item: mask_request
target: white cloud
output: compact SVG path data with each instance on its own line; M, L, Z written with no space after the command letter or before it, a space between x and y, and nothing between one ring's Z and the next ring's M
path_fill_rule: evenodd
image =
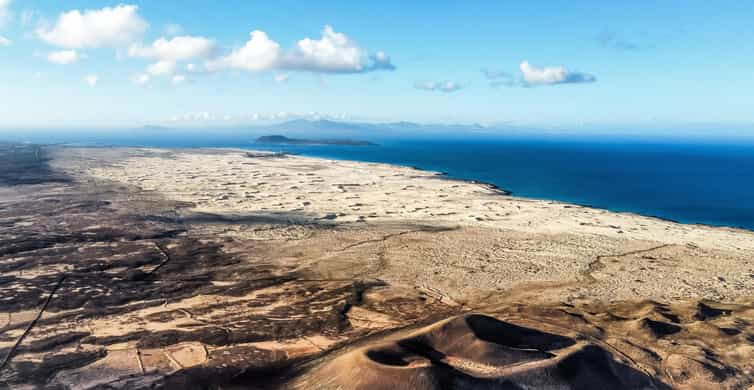
M132 42L147 29L149 24L138 15L138 7L134 5L119 5L115 7L106 7L101 9L80 11L75 9L61 14L52 28L42 26L36 31L39 38L50 44L67 48L92 48L116 46L127 44Z
M151 79L150 75L146 74L137 74L131 78L132 82L138 85L144 86L148 85Z
M158 39L149 46L137 45L132 45L129 49L129 56L136 57L153 58L161 60L179 61L197 58L208 58L212 56L216 49L216 45L214 41L203 37L185 36L178 36L169 40L162 38Z
M174 85L178 85L190 80L188 78L185 74L176 73L179 71L177 62L170 60L161 60L148 66L143 74L134 77L133 81L138 84L145 85L149 83L153 77L170 76L170 82ZM190 72L195 68L190 64L185 68Z
M316 112L302 113L293 113L282 111L278 112L266 113L236 114L237 115L215 113L204 111L202 112L195 112L172 116L168 121L175 122L184 122L188 123L195 122L205 122L232 121L239 124L248 123L259 121L281 121L297 119L316 120L345 120L349 117L344 114L328 114Z
M596 77L590 74L571 71L566 68L561 66L553 67L545 67L541 68L531 64L527 61L523 61L520 65L520 69L525 83L529 85L550 85L572 83L590 83L596 81Z
M389 56L380 51L371 56L346 35L335 31L330 25L324 27L321 39L306 38L298 41L295 47L287 51L282 50L280 44L269 38L264 31L256 30L251 33L251 38L244 46L233 51L226 56L208 62L207 67L211 71L229 68L255 72L269 70L287 70L304 71L320 73L359 73L378 70L394 70Z
M171 117L170 121L177 122L204 121L208 121L215 120L219 117L217 115L207 112L198 112L196 113L189 113L181 115L178 115Z
M173 61L159 61L155 63L148 66L146 71L149 75L154 76L165 76L174 74L176 69L176 63Z
M179 74L174 76L173 76L171 81L173 85L178 85L183 83L187 81L187 79L185 75Z
M91 74L93 75L87 75L84 79L87 84L91 87L95 87L98 84L99 78L97 75Z
M78 52L74 50L65 50L61 51L57 51L49 53L47 57L48 61L56 64L65 65L72 64L78 62L81 58Z
M11 45L12 43L10 40L2 36L0 36L0 47L6 47Z
M296 48L288 55L283 66L287 68L305 70L316 70L326 72L359 72L363 70L363 53L356 43L344 34L336 32L328 25L323 28L321 39L317 40L308 38L298 41Z
M448 93L458 91L466 86L456 82L450 81L428 81L426 82L418 82L414 84L414 87L418 89L430 91L436 91Z
M275 75L274 80L279 83L284 83L288 81L289 79L289 75L287 74L277 74L279 75Z
M330 73L359 73L378 69L389 70L394 69L389 57L384 52L380 51L370 56L345 34L337 32L330 26L326 25L323 30L321 39L317 40L308 38L299 41L296 46L283 60L280 67L295 70Z
M207 68L211 71L227 68L240 69L250 71L260 71L270 69L276 67L280 56L280 45L276 42L270 39L264 31L256 30L250 33L250 40L246 43L244 47L234 50L228 55L207 63Z

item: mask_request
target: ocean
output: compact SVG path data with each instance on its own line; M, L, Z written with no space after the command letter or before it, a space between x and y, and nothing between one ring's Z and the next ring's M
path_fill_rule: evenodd
M158 146L163 147L226 147L282 151L309 156L404 165L445 173L451 177L488 182L522 197L553 200L674 220L680 222L737 227L754 230L754 143L673 140L601 139L585 137L555 137L533 136L468 138L464 137L426 137L377 140L378 146L290 145L265 146L254 144L253 137L213 137L210 132L190 137L121 137L58 138L53 141L93 144Z
M516 139L475 141L407 140L388 142L372 147L326 146L303 146L267 147L263 149L291 152L309 156L405 165L445 173L454 178L470 179L492 183L521 197L554 200L669 219L680 222L739 227L754 230L754 145L682 143L622 142L612 143L584 140L568 140Z

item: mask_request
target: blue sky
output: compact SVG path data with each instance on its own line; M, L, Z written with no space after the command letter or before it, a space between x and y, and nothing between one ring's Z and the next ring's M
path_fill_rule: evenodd
M104 1L0 0L0 127L118 127L151 124L194 126L253 123L260 120L302 117L342 118L360 121L390 121L508 123L532 126L632 125L652 127L677 125L754 126L754 28L754 3L747 1L563 1L529 2L488 1L376 2L355 5L348 1L133 1L121 3Z

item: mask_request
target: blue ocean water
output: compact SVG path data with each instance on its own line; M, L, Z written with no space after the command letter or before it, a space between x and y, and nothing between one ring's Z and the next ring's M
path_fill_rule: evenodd
M310 156L405 165L446 173L453 178L472 179L491 183L523 197L555 200L670 219L681 222L740 227L754 230L754 145L691 143L602 142L579 140L508 139L479 141L407 140L388 142L372 147L326 146L302 146L268 147L263 149L292 152Z
M523 136L506 138L449 136L376 140L379 146L265 146L254 144L254 137L201 131L178 137L172 131L152 133L148 137L143 132L105 136L101 133L60 136L47 135L37 139L15 138L36 142L70 142L105 145L137 145L163 147L226 147L283 151L317 157L397 164L447 173L450 177L488 182L510 191L516 196L564 201L617 211L623 211L675 220L680 222L739 227L754 230L754 142L728 142L710 140L626 139L611 138Z

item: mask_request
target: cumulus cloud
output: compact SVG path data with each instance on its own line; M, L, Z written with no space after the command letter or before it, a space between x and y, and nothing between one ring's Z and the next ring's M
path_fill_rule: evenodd
M330 73L358 73L378 69L386 69L391 66L389 57L383 52L379 52L369 57L356 43L343 33L336 32L331 26L327 25L323 29L321 39L306 38L299 41L294 49L287 54L281 63L281 67L296 70Z
M218 117L217 115L209 112L198 112L194 113L188 113L180 115L176 115L170 118L170 121L175 122L179 122L202 121L208 121L217 119Z
M86 75L84 79L88 86L89 85L90 87L94 87L98 84L99 78L97 75L92 74L90 75Z
M294 48L286 51L282 49L279 43L271 39L264 31L256 30L250 34L250 39L244 46L233 51L229 54L207 63L207 68L211 71L223 69L239 69L254 72L268 70L282 70L303 71L319 73L361 73L379 70L395 70L389 56L380 51L370 55L354 41L344 34L335 31L329 24L323 28L321 39L306 38L297 42Z
M6 47L11 45L12 43L10 40L2 36L0 36L0 47Z
M239 69L253 72L271 69L277 67L280 57L280 45L276 42L270 39L264 31L256 30L250 33L250 40L242 47L233 51L228 55L209 62L207 63L207 67L210 71L219 70L224 68Z
M134 57L152 58L161 60L178 61L188 60L198 58L210 58L214 53L216 49L216 45L214 41L208 38L191 36L179 36L171 39L160 38L148 46L134 44L129 48L128 55Z
M138 15L138 7L134 5L119 5L115 7L107 7L95 10L72 10L61 14L53 26L42 26L36 30L37 36L44 41L52 45L74 49L108 47L124 45L132 42L147 29L148 23Z
M450 81L427 81L425 82L418 82L414 84L415 88L428 91L432 91L443 92L448 93L458 91L466 86L456 82Z
M362 66L361 59L361 49L350 39L344 34L335 32L332 27L328 25L323 29L321 39L317 40L316 39L306 38L299 41L293 51L288 54L284 66L291 68L308 69L318 69L327 72L347 72L360 71Z
M187 80L185 75L180 75L176 74L179 62L195 59L208 59L214 56L217 46L214 40L203 37L185 35L187 36L179 36L168 39L164 38L159 38L151 44L146 46L142 44L133 44L129 47L128 54L131 57L135 57L155 59L158 61L146 67L145 74L151 77L168 76L172 76L171 81L173 85L181 84ZM194 63L188 63L185 68L188 73L200 73L201 71Z
M155 63L148 66L146 72L151 76L166 76L174 74L176 69L176 63L173 61L159 61Z
M523 61L520 65L520 69L522 73L524 83L529 86L542 85L550 85L574 83L590 83L596 81L596 77L590 74L572 71L562 66L552 67L538 67L529 63L528 61Z
M49 53L47 57L48 61L56 64L65 65L72 64L78 62L81 58L78 52L74 50L65 50L61 51L57 51Z
M281 121L297 119L316 120L345 120L349 118L344 114L329 114L316 112L300 113L293 113L282 111L278 112L264 113L237 114L235 115L215 113L204 111L195 112L172 116L168 121L175 122L201 122L232 121L236 123L248 123L260 121Z
M160 77L168 77L171 84L176 86L188 82L192 81L186 73L195 74L200 74L204 71L201 70L195 65L191 63L187 64L184 68L180 68L178 62L166 60L164 61L159 61L148 65L144 72L136 75L131 78L132 82L139 85L150 85L153 79Z

